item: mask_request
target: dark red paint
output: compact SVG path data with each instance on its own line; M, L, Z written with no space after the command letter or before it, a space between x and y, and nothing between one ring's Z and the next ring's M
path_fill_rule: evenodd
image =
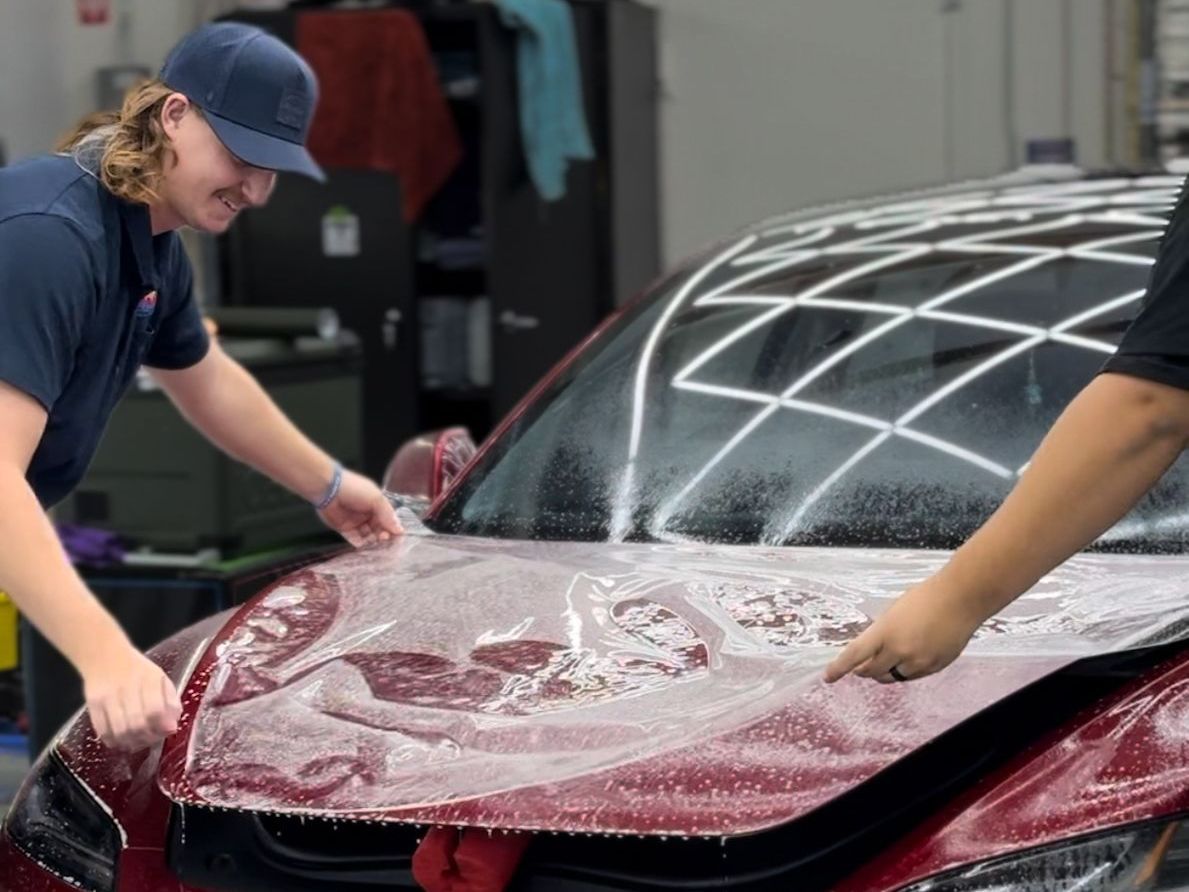
M1103 701L1041 740L963 795L837 888L836 892L878 892L969 864L1130 823L1189 811L1189 656L1178 656L1153 669L1110 699Z

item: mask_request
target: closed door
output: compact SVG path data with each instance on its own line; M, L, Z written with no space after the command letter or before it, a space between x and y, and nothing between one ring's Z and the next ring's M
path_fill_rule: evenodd
M598 51L603 13L587 5L573 6L587 118L599 159L570 165L566 196L552 203L541 200L528 175L520 132L514 34L491 13L480 18L480 51L484 89L483 196L491 306L493 374L493 410L497 419L515 405L569 350L586 336L612 307L612 271L604 260L609 255L608 237L607 150L601 98L605 79Z

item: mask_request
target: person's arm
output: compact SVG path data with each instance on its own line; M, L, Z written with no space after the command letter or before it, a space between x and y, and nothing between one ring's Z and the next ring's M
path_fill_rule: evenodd
M229 357L217 344L212 344L205 357L195 365L181 370L153 369L149 370L189 422L223 451L257 470L311 503L316 503L327 493L333 477L334 460L307 438L286 417L257 382L243 367ZM388 539L402 531L390 504L376 485L360 475L345 470L340 488L330 505L320 512L324 521L355 545Z
M835 681L849 673L885 681L894 666L904 677L915 678L935 672L954 661L980 624L1032 587L1044 575L1091 542L1124 516L1162 476L1189 443L1189 390L1119 374L1102 374L1083 390L1056 422L1012 493L989 520L936 575L908 591L839 654L826 670L826 681Z
M101 606L72 567L55 532L26 479L28 465L46 426L47 410L31 396L0 381L0 506L0 588L7 592L22 614L73 664L83 680L87 706L95 731L107 745L130 749L143 748L175 730L181 707L175 688L163 671L134 648L112 616Z

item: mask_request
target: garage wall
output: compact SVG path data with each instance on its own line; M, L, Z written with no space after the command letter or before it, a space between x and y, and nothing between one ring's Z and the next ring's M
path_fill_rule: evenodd
M944 167L943 20L936 0L897 0L892 4L861 0L747 0L746 4L706 0L659 0L662 22L662 178L665 255L670 262L730 229L801 204L871 192L892 185L923 184L937 179Z
M1106 162L1108 133L1107 10L1120 0L687 0L649 0L661 13L663 249L670 263L730 229L795 206L1000 172L1019 162L1026 138L1074 135L1081 162L1094 165ZM224 0L113 0L113 24L86 28L76 23L74 0L0 0L0 134L13 158L45 150L72 121L92 108L94 66L134 60L156 69L171 43L195 22L235 3Z
M782 0L654 0L662 16L664 248L670 263L735 226L796 206L1001 172L1020 162L1026 139L1071 135L1077 140L1079 162L1097 166L1106 160L1106 0Z
M78 24L75 0L0 0L0 139L7 145L10 158L17 158L48 150L57 138L80 117L94 110L95 87L93 73L97 67L116 64L142 64L155 71L176 39L196 23L207 6L215 6L208 0L113 0L110 23L93 27Z
M49 3L31 3L26 0L0 0L0 138L11 158L26 155L53 140L52 116L59 108L62 82L58 56L53 50L52 16Z

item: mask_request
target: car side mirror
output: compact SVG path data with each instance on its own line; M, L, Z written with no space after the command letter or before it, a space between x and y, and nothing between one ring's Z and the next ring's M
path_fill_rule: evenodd
M382 482L384 489L397 498L401 504L420 516L439 495L444 492L477 453L477 447L467 428L456 427L419 435L403 444L389 463Z

